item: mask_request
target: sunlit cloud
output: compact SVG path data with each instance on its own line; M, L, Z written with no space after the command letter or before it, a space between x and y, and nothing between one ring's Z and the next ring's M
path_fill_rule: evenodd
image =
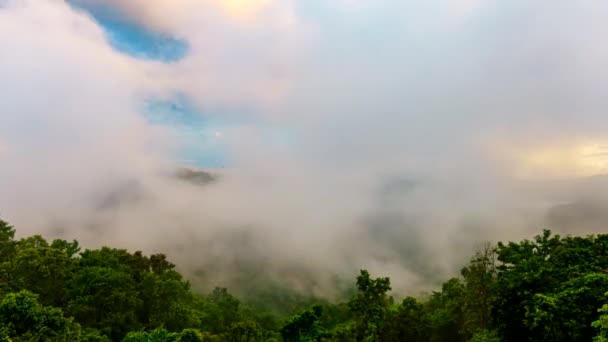
M240 18L245 18L250 17L254 15L259 11L263 9L271 4L273 0L214 0L217 5L230 15Z
M529 149L520 156L520 168L518 172L520 175L532 177L584 177L604 174L608 173L608 145L597 143L583 143L572 146L552 146L536 148L531 146L526 148Z
M504 166L511 170L511 175L516 178L529 180L567 179L608 174L608 142L602 142L598 140L573 140L569 142L557 140L550 141L539 145L532 142L525 144L503 144L491 151L494 160L503 160Z

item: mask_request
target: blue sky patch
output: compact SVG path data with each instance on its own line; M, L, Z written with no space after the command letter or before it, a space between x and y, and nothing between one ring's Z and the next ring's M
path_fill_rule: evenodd
M67 0L74 7L83 10L90 14L104 29L112 47L121 52L136 58L159 61L168 63L177 61L185 57L188 52L188 45L186 41L171 36L165 33L153 31L132 21L118 10L102 3L93 3L81 0Z
M176 158L182 164L199 167L224 167L228 162L224 144L222 140L224 124L212 118L206 118L184 95L177 95L169 100L149 100L144 111L146 119L152 124L169 127L178 139L179 149Z

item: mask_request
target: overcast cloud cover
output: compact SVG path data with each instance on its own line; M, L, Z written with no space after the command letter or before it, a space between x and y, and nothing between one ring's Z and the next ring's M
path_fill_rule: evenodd
M205 268L208 282L231 285L245 262L276 279L318 294L331 294L333 275L352 277L360 267L391 277L398 291L414 292L436 285L437 280L454 274L480 241L529 238L546 226L562 233L588 234L602 231L608 221L606 200L608 161L608 46L603 42L608 34L606 1L388 0L72 0L0 0L0 215L17 227L20 235L39 233L77 239L87 246L111 245L166 253L188 275ZM125 53L116 47L96 12L100 7L120 13L122 21L170 41L184 43L183 53L167 59ZM169 175L187 162L177 157L185 144L202 144L199 153L219 153L228 161L215 183L197 187ZM201 135L150 122L145 103L177 100L186 99L193 112L214 125L200 127Z

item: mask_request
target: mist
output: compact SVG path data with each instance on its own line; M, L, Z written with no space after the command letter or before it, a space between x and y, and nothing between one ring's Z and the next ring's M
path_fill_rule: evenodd
M608 31L605 2L453 0L413 1L242 1L232 0L110 1L0 0L0 217L15 225L20 236L35 234L79 240L86 248L108 245L165 254L200 288L218 285L236 288L262 274L277 283L320 296L335 296L336 279L350 279L362 268L391 277L395 291L409 294L434 288L442 278L455 275L479 242L530 238L545 227L561 233L589 234L603 231L606 222L607 138L608 47L602 42ZM184 143L183 133L164 125L150 123L142 113L146 100L175 98L184 95L206 120L222 123L205 143L207 150L221 149L227 165L192 165L176 157ZM188 51L182 59L168 62L134 57L113 48L103 26L87 11L78 7L102 2L143 28L186 42ZM175 176L183 168L211 173L213 180L197 182Z

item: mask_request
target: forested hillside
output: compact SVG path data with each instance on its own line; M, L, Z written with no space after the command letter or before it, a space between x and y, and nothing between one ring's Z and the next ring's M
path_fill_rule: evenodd
M276 341L597 341L608 341L608 298L608 235L581 237L561 237L546 230L532 240L486 245L475 252L469 264L462 268L460 276L447 280L436 292L396 301L391 295L390 278L374 278L364 269L354 282L354 293L349 300L333 303L310 297L296 305L287 301L283 304L291 309L288 315L264 310L261 305L243 303L224 288L216 288L209 294L196 293L163 254L145 255L107 247L82 251L77 241L56 240L49 242L39 235L15 239L15 228L0 220L0 341L7 341Z

